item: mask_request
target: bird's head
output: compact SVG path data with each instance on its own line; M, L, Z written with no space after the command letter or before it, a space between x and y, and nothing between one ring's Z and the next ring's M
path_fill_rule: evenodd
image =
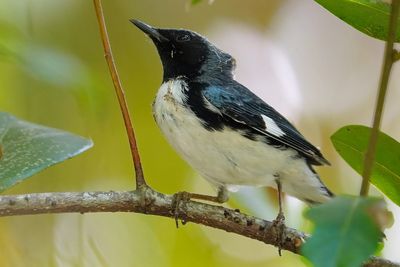
M219 49L212 44L205 38L194 32L182 29L161 29L153 27L137 20L132 19L131 22L150 37L156 46L163 65L164 73L164 81L182 76L191 79L220 79L223 77L232 78L232 72L235 67L235 60L228 54Z

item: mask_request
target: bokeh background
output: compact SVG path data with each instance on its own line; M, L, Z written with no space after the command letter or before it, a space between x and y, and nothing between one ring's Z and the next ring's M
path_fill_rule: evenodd
M188 28L201 33L237 59L236 78L255 92L294 122L307 138L320 147L333 166L318 169L326 184L336 193L358 194L360 177L347 166L334 150L329 138L341 126L349 124L370 124L372 116L383 51L383 42L365 36L339 20L311 0L217 0L211 4L205 1L193 7L188 0L155 1L151 0L104 0L103 4L109 33L116 61L128 98L147 180L157 190L168 193L184 190L213 194L213 189L195 174L187 164L180 159L162 137L152 118L151 103L161 82L162 70L156 51L150 40L130 24L128 19L135 18L160 27ZM0 109L30 121L66 130L92 138L95 144L94 148L75 158L50 168L5 192L9 194L56 191L131 190L134 186L133 173L126 135L104 58L92 1L70 0L1 0L0 5ZM307 266L302 257L286 252L279 258L276 248L232 234L192 224L176 229L174 220L137 214L62 214L0 218L0 266L251 266ZM245 188L233 197L228 205L267 219L276 217L276 194L270 190ZM400 89L399 66L394 66L382 127L384 131L399 140L400 136ZM400 262L400 209L389 202L389 208L394 212L396 223L387 232L383 256ZM310 231L310 224L302 219L303 203L286 196L285 205L289 226ZM373 194L379 195L378 191L371 189Z

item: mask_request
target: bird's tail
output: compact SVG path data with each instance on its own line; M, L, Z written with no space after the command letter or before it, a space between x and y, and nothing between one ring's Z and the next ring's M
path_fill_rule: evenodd
M311 165L308 165L308 166L318 180L319 184L318 188L319 196L317 200L314 196L314 198L306 199L308 198L303 199L303 201L310 205L312 205L321 204L326 202L335 197L335 194L331 191L328 188L322 181L319 175L318 174Z

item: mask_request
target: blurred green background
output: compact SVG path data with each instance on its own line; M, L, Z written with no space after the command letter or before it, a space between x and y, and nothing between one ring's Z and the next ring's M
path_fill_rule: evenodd
M204 35L237 59L237 79L249 87L293 121L309 140L320 147L334 167L318 169L326 183L336 193L358 194L360 179L335 153L329 139L333 131L346 124L370 124L384 43L367 37L341 22L311 0L229 0L217 0L211 4L206 1L192 7L188 0L157 1L149 0L104 0L103 4L108 29L116 62L128 99L147 181L157 190L170 194L183 190L213 194L213 189L193 172L187 164L180 159L162 137L152 118L151 103L161 82L162 68L152 42L129 23L128 19L136 18L159 27L189 28ZM60 191L131 190L134 186L133 172L125 131L104 58L92 1L68 0L1 0L0 5L0 109L26 120L70 131L94 139L94 148L75 158L46 170L9 190L5 194ZM306 266L301 257L284 251L284 257L279 257L276 248L228 233L192 224L175 229L175 222L171 219L134 214L62 214L0 218L0 266L255 266ZM267 219L276 217L276 201L274 191L246 189L234 196L229 205ZM399 69L395 66L383 125L383 130L395 138L400 139L399 107ZM285 206L289 226L309 231L310 225L301 218L303 204L287 196ZM388 231L384 256L400 261L400 255L395 253L400 243L400 227L398 222ZM399 208L389 205L398 221L400 214Z

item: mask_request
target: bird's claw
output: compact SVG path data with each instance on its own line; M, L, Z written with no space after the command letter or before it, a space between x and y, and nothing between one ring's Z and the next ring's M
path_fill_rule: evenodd
M172 206L174 218L175 218L176 228L179 228L179 217L181 217L181 204L183 203L185 208L186 204L186 202L190 200L190 194L187 192L181 191L183 192L178 192L173 195L173 199ZM187 222L183 219L181 219L182 226L183 225Z
M279 212L277 217L276 218L272 223L272 226L276 233L277 238L276 238L278 249L279 256L283 255L282 254L281 252L282 250L285 238L285 231L286 227L285 222L285 217L283 213L284 212Z

